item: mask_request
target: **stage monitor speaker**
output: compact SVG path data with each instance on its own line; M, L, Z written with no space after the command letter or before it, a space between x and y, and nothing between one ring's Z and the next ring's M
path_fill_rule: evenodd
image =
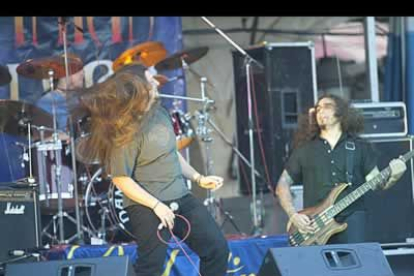
M396 248L398 249L388 250L383 250L386 257L390 265L393 272L394 272L395 276L410 276L414 275L414 248Z
M129 256L110 256L112 257L91 258L68 260L51 261L16 264L8 264L6 267L6 276L30 276L34 275L51 276L131 276L135 276L132 265L129 260Z
M315 61L313 44L308 42L301 43L271 43L261 47L246 49L248 54L264 65L264 70L251 63L251 88L254 146L255 169L264 177L256 177L257 191L267 191L265 166L264 159L267 165L271 184L276 184L289 154L289 146L292 139L292 135L297 126L299 114L303 113L314 104L317 93L316 88ZM238 52L233 52L233 58L235 85L235 94L237 121L237 142L238 150L250 161L250 151L248 109L248 93L245 66L246 59ZM241 194L251 194L251 188L250 169L239 161L239 181Z
M263 261L257 276L302 276L306 275L325 276L394 276L394 275L378 243L357 243L353 244L346 244L315 246L309 246L274 248L269 249Z
M3 186L0 190L0 263L8 260L13 257L8 253L12 250L20 250L38 247L41 245L40 234L40 228L41 222L39 210L39 206L37 189L27 188L15 188Z
M366 229L366 241L370 242L389 243L400 243L407 242L407 239L414 238L414 220L406 218L412 218L414 214L413 189L413 158L406 163L407 170L396 184L388 190L382 190L371 192L366 194L365 202L368 215ZM378 166L380 170L388 166L391 160L405 154L413 149L413 139L409 137L404 138L391 138L371 140L378 156Z

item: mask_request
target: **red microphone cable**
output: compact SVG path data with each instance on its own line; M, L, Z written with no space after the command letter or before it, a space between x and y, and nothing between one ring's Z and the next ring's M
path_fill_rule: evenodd
M166 241L162 238L160 233L160 229L157 229L157 235L160 241L168 245L172 244L176 244L183 252L186 257L197 272L199 276L202 276L199 271L197 267L191 259L187 252L184 249L181 244L187 239L191 231L191 225L189 221L184 216L176 214L175 216L181 218L187 225L187 233L181 241L180 242L174 234L173 235L172 229L168 229L174 241L173 243L170 243Z

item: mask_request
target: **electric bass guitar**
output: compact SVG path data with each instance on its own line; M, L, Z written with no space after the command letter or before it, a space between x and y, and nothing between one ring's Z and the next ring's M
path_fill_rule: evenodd
M338 197L350 184L344 183L339 184L331 191L326 199L319 205L303 209L303 210L298 213L307 215L314 220L317 230L311 233L301 233L294 224L289 221L287 226L289 237L289 242L292 246L311 245L324 245L332 235L342 232L347 228L347 223L339 223L335 221L334 217L341 212L370 190L375 190L387 181L391 173L390 167L388 166L372 179L366 182L343 198L335 203L335 202ZM400 159L406 162L414 156L414 151L410 151L403 155Z

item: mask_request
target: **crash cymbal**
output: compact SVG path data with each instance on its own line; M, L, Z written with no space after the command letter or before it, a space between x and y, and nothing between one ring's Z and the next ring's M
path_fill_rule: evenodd
M16 70L18 74L28 78L37 79L49 79L49 70L52 69L54 73L54 79L62 78L66 76L65 63L65 59L63 54L58 56L48 57L44 58L32 59L26 61L19 65ZM79 57L74 54L68 54L68 66L69 76L83 69L83 62Z
M112 68L115 72L124 66L133 63L139 63L144 65L147 67L153 66L162 60L167 56L167 51L164 46L163 43L159 42L152 41L148 41L137 45L123 52L113 63Z
M207 54L208 50L208 47L199 47L197 48L189 49L176 53L165 59L155 65L156 70L160 71L165 70L171 70L176 69L182 67L182 60L183 60L188 64L190 64L198 60L202 57Z
M8 100L4 99L0 99L0 132L4 132L11 135L27 137L27 125L25 128L25 124L20 123L30 121L32 125L38 126L42 126L50 128L54 127L53 126L53 119L51 115L37 106L22 101ZM40 136L37 130L32 130L32 139L35 140L39 139Z
M0 65L0 86L3 85L9 84L11 81L11 76L7 66Z

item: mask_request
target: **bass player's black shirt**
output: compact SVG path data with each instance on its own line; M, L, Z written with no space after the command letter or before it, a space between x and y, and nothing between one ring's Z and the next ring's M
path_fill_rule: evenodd
M346 156L348 151L345 147L346 141L353 141L355 144L353 178L353 184L342 192L337 201L362 184L366 182L365 177L376 167L377 155L371 143L360 138L352 139L348 134L342 134L338 142L333 149L325 139L319 137L306 143L293 151L291 156L285 168L294 182L303 184L304 194L304 207L310 207L319 204L328 196L330 191L339 183L347 183L346 170ZM364 210L364 195L361 198L346 208L342 214L346 215L356 210Z

